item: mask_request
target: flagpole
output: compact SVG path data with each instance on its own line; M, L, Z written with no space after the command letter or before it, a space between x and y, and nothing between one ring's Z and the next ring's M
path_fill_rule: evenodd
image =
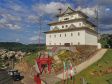
M63 84L64 84L64 63L63 65ZM63 60L64 62L64 59Z
M67 84L68 84L68 65L67 67Z
M75 84L75 74L74 76L74 84Z
M71 84L71 72L70 74L70 84Z

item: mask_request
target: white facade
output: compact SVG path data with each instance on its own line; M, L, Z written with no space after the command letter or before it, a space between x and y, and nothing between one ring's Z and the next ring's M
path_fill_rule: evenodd
M59 24L54 25L50 27L50 30L52 30L56 27L58 27L60 29L65 29L70 28L68 27L72 24L76 27L86 26L85 25L83 21L78 21L76 22L71 22ZM61 27L64 26L63 28ZM66 28L66 26L67 26L67 27Z
M66 43L70 43L70 45L97 45L97 34L98 34L94 29L95 25L94 27L94 24L93 24L88 21L82 19L86 19L87 18L86 15L85 15L81 13L81 14L77 12L77 13L70 8L68 7L65 12L61 15L59 17L59 22L56 22L48 24L49 26L50 24L50 31L43 32L46 33L46 45L64 45ZM73 28L72 29L74 30L70 30L71 24ZM60 31L60 30L64 30L65 31ZM72 11L74 13L71 13ZM80 28L82 29L77 29ZM68 13L69 11L70 13Z
M66 14L63 16L59 17L59 21L66 21L66 19L70 20L80 18L86 18L80 14L76 13L78 14Z
M70 43L70 45L97 45L97 34L91 33L88 31L84 29L85 30L77 30L66 32L62 32L52 33L46 34L46 45L64 45L66 43Z

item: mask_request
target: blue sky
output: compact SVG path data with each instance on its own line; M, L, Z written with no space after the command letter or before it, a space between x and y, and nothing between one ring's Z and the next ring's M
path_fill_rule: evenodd
M38 43L39 35L39 17L42 16L42 31L46 31L50 29L51 28L47 25L45 24L52 22L57 21L56 15L60 13L58 11L57 9L61 7L63 10L63 11L69 6L75 10L80 10L82 11L90 17L88 20L89 20L94 23L95 23L95 18L94 20L95 15L94 11L98 6L99 10L99 23L100 33L103 34L108 33L112 34L112 0L0 0L0 42L22 42L20 43L27 44ZM43 32L41 35L41 43L45 43L45 35Z

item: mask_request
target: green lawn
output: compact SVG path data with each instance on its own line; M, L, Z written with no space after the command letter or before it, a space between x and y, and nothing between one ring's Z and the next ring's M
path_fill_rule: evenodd
M108 50L102 58L98 61L90 66L86 69L81 72L74 77L76 78L75 81L76 79L75 84L82 84L80 81L80 77L83 77L87 84L112 84L112 73L106 74L99 76L93 76L88 73L90 71L97 71L95 72L105 71L110 68L112 67L112 50ZM102 66L103 67L98 67L97 64L101 64ZM58 84L62 84L62 82L58 82L60 83L55 83ZM70 84L70 82L68 83L64 83L66 84ZM108 63L104 62L107 61L108 61ZM73 80L72 79L72 84L73 84ZM67 82L66 79L65 82Z
M62 59L67 60L68 57L70 57L69 50L66 50L63 54L59 55L59 57L62 61L64 60Z
M35 58L38 58L38 53L33 53L35 54L32 54L28 56L25 57L27 61L30 65L33 65L35 62Z

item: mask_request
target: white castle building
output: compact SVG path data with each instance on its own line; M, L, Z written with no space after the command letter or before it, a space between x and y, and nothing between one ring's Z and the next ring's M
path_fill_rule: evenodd
M46 47L49 46L49 47L52 46L67 46L82 45L98 45L97 42L97 38L98 32L96 32L94 27L96 27L96 25L95 25L86 19L89 18L87 15L80 11L76 11L72 9L69 7L61 14L56 16L59 18L58 21L59 22L54 22L47 24L50 25L50 29L49 31L45 31L42 33L46 33Z

